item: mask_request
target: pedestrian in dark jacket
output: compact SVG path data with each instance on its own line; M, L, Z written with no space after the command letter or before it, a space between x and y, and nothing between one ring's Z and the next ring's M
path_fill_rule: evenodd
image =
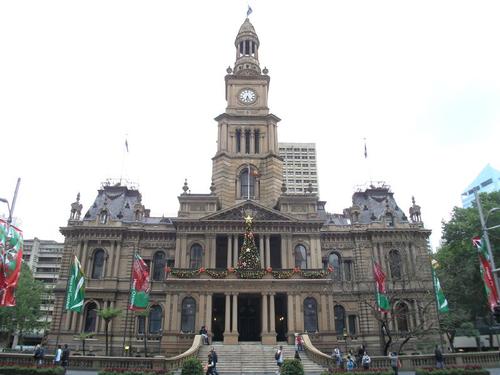
M444 358L441 350L437 344L435 348L435 353L436 367L440 369L443 369L444 367Z

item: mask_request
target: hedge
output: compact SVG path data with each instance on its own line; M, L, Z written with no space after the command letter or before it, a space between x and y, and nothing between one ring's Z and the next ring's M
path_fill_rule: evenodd
M64 375L64 368L60 367L50 366L51 367L46 367L24 366L6 365L8 366L1 365L0 370L1 375Z
M476 365L468 365L464 366L447 366L443 369L432 367L428 367L420 368L416 370L416 375L488 375L490 374L488 370L484 369L480 366Z
M164 370L157 370L137 368L106 368L106 369L99 371L97 375L168 375L169 373Z
M304 375L304 369L302 364L299 360L295 359L285 359L283 363L280 370L280 374L283 375Z
M356 373L366 375L393 375L394 373L395 372L391 369L385 368L370 368L369 370L365 370L362 368L358 368L351 370L353 371L348 371L344 369L337 369L331 368L327 371L325 371L320 375L328 375L341 373L347 375L347 374Z

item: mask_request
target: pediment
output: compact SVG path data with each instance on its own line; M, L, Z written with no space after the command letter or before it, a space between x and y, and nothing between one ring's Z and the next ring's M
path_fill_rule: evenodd
M291 222L297 221L297 219L281 212L261 205L252 201L247 201L206 216L199 220L216 221L242 221L245 216L249 215L253 217L255 221L268 221Z

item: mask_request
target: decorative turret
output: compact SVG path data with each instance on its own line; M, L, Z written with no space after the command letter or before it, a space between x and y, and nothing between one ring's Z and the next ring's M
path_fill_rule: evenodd
M234 70L234 75L260 75L261 73L258 57L259 40L254 28L247 17L241 27L235 40L236 54L236 60Z
M80 202L80 193L78 193L77 196L76 201L71 204L71 207L70 220L80 220L81 212L81 211L83 207L81 203Z

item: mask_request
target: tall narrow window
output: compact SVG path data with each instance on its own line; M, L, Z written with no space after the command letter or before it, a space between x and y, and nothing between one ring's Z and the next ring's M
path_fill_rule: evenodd
M399 251L397 250L391 250L389 254L389 264L391 275L392 278L398 280L396 279L401 279L402 271L401 256Z
M329 254L328 261L328 265L329 265L333 268L332 277L335 280L340 280L342 279L341 270L341 262L340 257L337 253L333 252Z
M254 132L254 136L255 152L257 155L260 151L260 132L259 130L255 130Z
M101 279L103 274L104 264L105 258L105 254L104 250L100 249L96 249L93 256L92 272L91 277L92 275L92 279Z
M101 224L106 224L108 220L108 212L106 210L102 210L100 214L100 218L99 219Z
M157 334L160 332L161 328L162 314L162 310L161 306L157 305L153 305L150 310L149 315L149 328L148 330L150 334Z
M317 304L316 299L309 297L304 300L304 328L306 332L318 332Z
M165 270L165 254L163 251L159 251L154 254L153 261L153 269L152 280L155 281L160 281L164 280Z
M241 129L237 129L235 134L236 140L236 152L239 153L241 152Z
M185 333L193 333L195 330L195 320L196 304L195 300L191 297L186 297L182 302L181 325L181 331Z
M248 154L250 153L250 138L251 134L250 130L245 130L245 153Z
M190 255L190 268L197 269L201 268L202 262L202 249L201 245L197 244L195 244L191 246Z
M145 323L146 317L142 315L138 316L137 317L137 330L138 334L144 334L145 327Z
M356 323L356 315L349 315L348 318L349 330L349 334L351 335L355 335L357 334Z
M295 259L295 267L298 267L302 269L307 269L307 254L305 246L301 244L300 244L295 247L294 255Z
M243 199L250 199L254 197L255 195L255 177L251 175L253 174L251 172L249 175L249 168L245 167L242 171L240 175L240 186L241 188L240 193L240 197Z
M94 332L96 331L97 323L97 307L96 303L92 302L88 303L85 309L85 316L84 325L83 329L85 333L89 333Z
M344 271L345 281L352 281L352 261L348 260L350 261L344 261L343 265Z
M397 326L399 332L408 332L409 330L409 322L408 324L409 318L409 309L407 304L403 302L401 302L396 305L395 310L395 311Z
M343 334L346 327L346 323L345 318L346 320L345 314L345 310L343 306L339 305L334 305L334 309L335 329L338 336Z

